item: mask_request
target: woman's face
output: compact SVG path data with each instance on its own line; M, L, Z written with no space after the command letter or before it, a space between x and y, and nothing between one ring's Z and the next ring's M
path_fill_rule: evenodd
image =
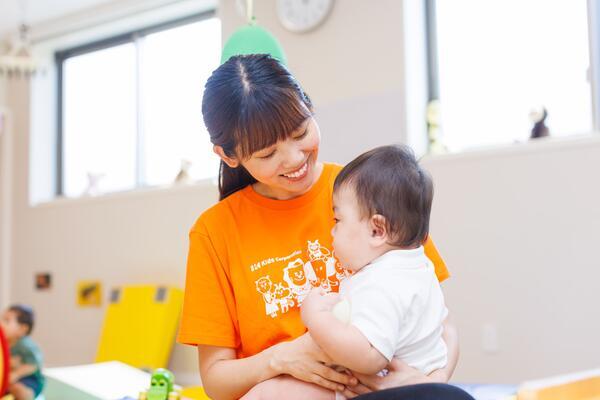
M307 192L318 179L321 171L317 159L320 142L320 131L314 119L310 117L294 132L285 141L280 141L269 147L259 150L246 159L240 162L257 181L254 187L257 192L268 197L283 200L296 197Z

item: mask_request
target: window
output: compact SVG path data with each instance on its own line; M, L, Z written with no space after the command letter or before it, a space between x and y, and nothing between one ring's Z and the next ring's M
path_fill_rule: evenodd
M101 192L121 191L148 185L161 185L173 182L183 163L189 164L189 174L194 180L217 176L219 159L212 153L212 146L202 120L201 106L204 83L219 63L221 43L220 21L212 13L195 16L58 53L57 58L59 74L59 159L58 194L73 197L79 196L89 190L90 181L97 181L97 190Z
M562 136L590 132L593 126L592 93L590 81L590 65L587 4L585 0L452 0L427 0L430 50L430 98L439 99L441 108L441 142L451 151L482 146L528 140L533 124L528 115L532 109L545 107L549 113L546 122L552 136Z

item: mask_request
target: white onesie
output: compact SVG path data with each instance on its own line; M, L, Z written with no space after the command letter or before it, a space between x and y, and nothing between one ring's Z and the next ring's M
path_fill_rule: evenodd
M388 361L395 357L426 374L446 366L447 360L447 349L442 337L443 328L442 324L447 315L444 299L432 262L426 257L423 246L413 250L392 250L381 256L341 283L340 294L344 300L333 309L337 317L346 313L349 320Z

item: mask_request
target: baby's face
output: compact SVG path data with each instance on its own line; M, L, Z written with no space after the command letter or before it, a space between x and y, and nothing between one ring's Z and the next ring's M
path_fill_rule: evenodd
M17 340L26 335L27 327L19 323L17 319L17 314L13 311L5 311L1 317L0 324L8 341L12 341Z
M371 229L367 218L362 218L354 190L346 185L337 189L333 196L334 215L335 225L331 232L333 237L333 245L336 255L340 262L344 267L353 271L357 271L369 263L373 259L370 245Z

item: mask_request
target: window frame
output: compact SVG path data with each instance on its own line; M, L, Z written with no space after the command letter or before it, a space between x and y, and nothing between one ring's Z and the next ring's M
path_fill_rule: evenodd
M55 52L54 56L57 74L56 121L56 196L64 196L64 157L63 100L64 62L70 58L128 43L136 44L136 84L137 88L136 115L136 153L132 156L136 157L135 186L131 189L136 189L144 186L144 171L143 148L144 133L141 122L139 73L141 64L138 44L145 36L178 27L216 17L216 9L192 14L179 18L109 37L82 45Z
M594 135L600 134L600 7L595 0L587 0L588 26L588 35L589 57L590 61L589 70L589 76L591 92L592 129ZM425 9L425 38L427 59L428 85L428 105L431 101L440 100L439 88L440 86L439 75L439 64L437 46L437 23L436 0L423 0Z

